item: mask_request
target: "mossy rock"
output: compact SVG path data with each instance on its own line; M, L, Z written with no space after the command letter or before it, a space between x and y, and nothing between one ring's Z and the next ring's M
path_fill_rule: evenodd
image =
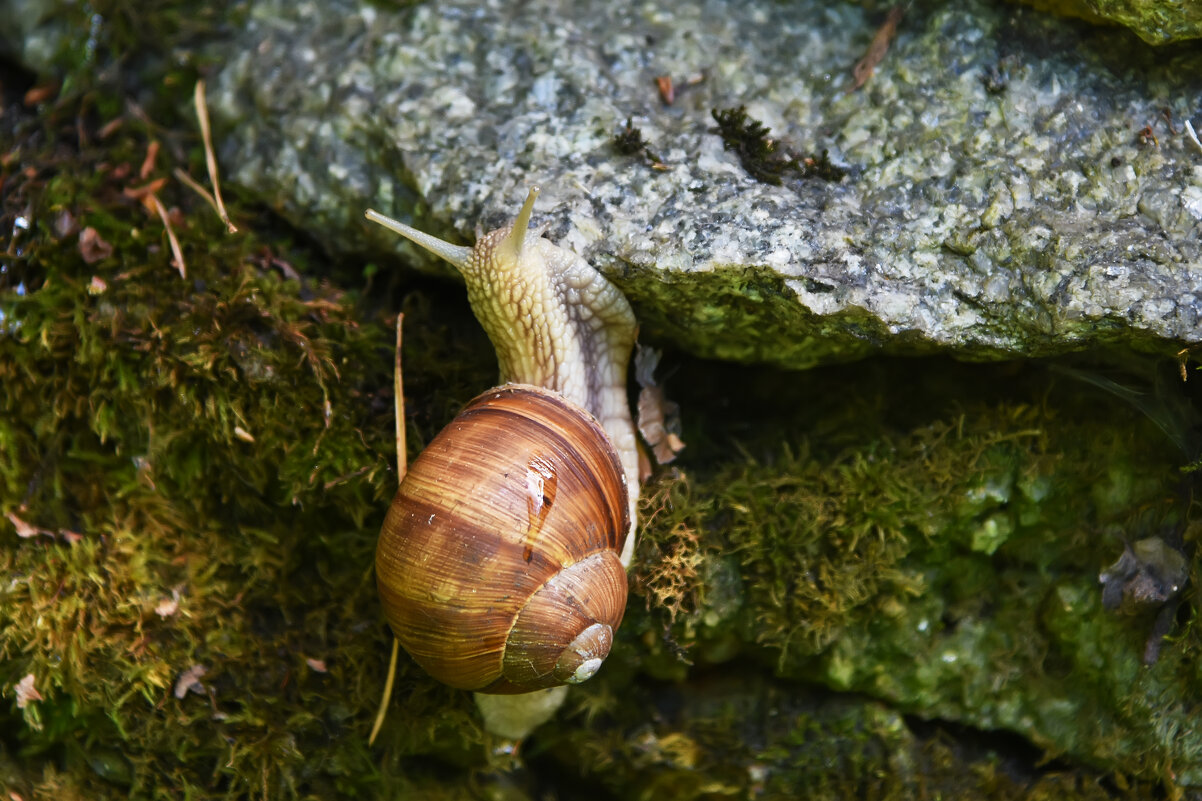
M1073 17L1078 17L1097 23L1109 23L1127 27L1149 44L1160 45L1202 37L1202 6L1196 3L1167 0L1022 0L1026 3L1042 10Z

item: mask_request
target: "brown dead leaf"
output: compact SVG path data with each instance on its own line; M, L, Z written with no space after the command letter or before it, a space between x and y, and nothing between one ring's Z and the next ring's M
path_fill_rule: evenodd
M95 229L89 226L81 231L79 237L79 249L82 257L86 263L92 264L112 256L113 246L103 239Z
M686 445L677 433L680 425L678 405L667 399L661 387L656 384L654 374L661 354L653 349L640 347L635 356L636 379L641 387L637 406L639 432L650 447L657 463L662 465L672 462Z
M167 177L161 177L150 182L140 187L125 187L122 192L127 198L139 200L143 200L149 196L158 192L167 182Z
M675 91L672 78L668 75L656 76L655 80L661 99L665 105L670 105L674 102L675 96Z
M645 484L652 476L654 472L650 457L646 452L646 448L640 442L637 451L637 456L638 478L640 485Z
M42 103L54 97L59 88L57 83L53 83L36 86L28 90L24 95L23 102L26 107L33 107Z
M871 78L875 70L886 54L890 44L897 32L897 27L904 14L904 5L900 4L890 9L887 18L877 31L866 53L856 64L853 68L853 83L847 89L848 93L858 90Z
M160 148L160 143L156 140L152 140L147 147L147 153L139 171L140 180L146 180L149 175L153 172Z
M668 418L680 414L676 404L666 399L661 387L643 387L639 394L638 404L639 430L651 449L657 463L661 465L671 463L685 446L682 439L668 428Z
M43 696L34 688L35 678L34 674L30 673L25 676L14 686L18 709L24 709L31 701L40 701L44 700Z
M101 128L98 134L99 138L102 140L106 139L122 127L124 123L123 118L119 117L111 120L103 126Z
M55 535L53 531L29 523L18 517L13 512L6 515L14 526L18 535L23 538L30 538L41 535L53 538ZM20 509L24 512L24 506Z
M174 694L177 699L181 699L185 697L189 691L199 694L203 694L205 690L204 686L200 681L200 677L204 675L207 670L205 666L197 664L192 666L180 674L174 688Z
M43 531L18 517L12 513L8 513L7 516L10 521L15 527L17 535L22 538L31 538L36 536Z

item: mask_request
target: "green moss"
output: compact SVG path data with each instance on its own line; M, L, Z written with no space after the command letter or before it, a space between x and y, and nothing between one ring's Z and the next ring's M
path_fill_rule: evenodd
M621 156L636 156L652 169L664 170L668 169L661 159L651 149L650 143L644 139L641 129L633 126L632 119L628 117L624 127L612 137L611 143L615 151Z
M1202 37L1202 11L1195 4L1170 2L1163 0L1023 0L1037 8L1066 16L1083 18L1095 23L1110 23L1127 27L1147 43L1157 45Z
M648 502L659 513L641 548L640 586L652 610L662 607L661 591L690 600L670 614L655 610L643 624L649 636L661 628L663 644L648 657L657 675L671 676L662 662L709 662L756 654L780 674L879 697L903 709L981 727L1013 730L1050 749L1095 764L1162 779L1171 765L1178 782L1194 783L1202 741L1189 734L1197 683L1197 639L1192 622L1176 629L1154 668L1140 665L1153 616L1122 617L1103 611L1097 572L1120 554L1123 541L1182 529L1194 508L1189 493L1181 494L1172 440L1122 402L1074 381L1049 384L1046 372L1026 370L1009 390L992 382L993 402L974 401L971 393L942 395L948 384L915 387L908 367L890 363L873 376L841 375L852 382L832 397L808 395L813 424L772 415L739 436L746 453L701 482L669 477ZM717 617L703 586L689 581L733 556L739 561L739 594L723 602ZM908 392L886 394L905 405L885 412L869 387L896 382ZM758 444L754 431L771 443L782 429L804 433L790 444ZM741 650L719 637L732 629L741 633ZM1042 397L1014 391L1027 381ZM961 382L972 383L973 369L961 366Z
M797 368L855 361L882 354L900 357L929 356L954 350L959 359L995 362L1012 358L1013 354L975 341L960 341L952 345L933 341L913 332L892 333L875 315L853 305L828 314L814 314L797 302L797 292L780 276L767 267L734 267L726 264L703 272L646 271L645 265L614 264L606 271L624 275L646 274L646 280L632 279L622 287L640 314L640 331L648 341L670 342L689 353L732 362ZM1181 347L1150 336L1132 334L1114 321L1085 320L1075 327L1043 328L1030 319L1021 331L997 320L995 311L981 306L982 324L1019 343L1031 357L1062 354L1065 335L1100 347L1146 353L1157 360L1171 357ZM831 286L803 277L807 291L818 293L833 291Z
M624 287L634 307L647 311L640 320L640 330L653 340L685 342L690 351L729 361L797 366L861 359L876 352L888 338L880 321L861 309L849 309L833 315L815 315L800 307L783 279L766 268L723 268L701 273L662 273L654 280ZM932 352L932 346L918 342L905 345L910 352ZM783 340L779 331L787 329L793 333ZM671 314L657 314L654 309L671 309ZM777 322L765 330L765 319Z
M161 189L162 202L187 210L174 222L189 270L185 281L173 267L162 224L123 193L149 142L143 130L128 130L103 146L74 150L41 143L73 130L75 118L69 112L19 126L13 133L50 169L8 172L4 226L21 232L0 273L0 500L4 546L0 553L0 732L0 783L28 797L155 797L188 794L308 796L354 795L393 780L381 776L364 741L382 684L389 636L381 624L370 569L376 531L396 481L392 465L392 325L343 292L313 278L289 279L280 261L295 261L304 276L321 269L299 250L258 240L252 210L235 209L244 230L231 237L203 203L179 183ZM410 319L408 355L416 368L411 440L418 446L449 417L450 395L460 399L486 380L479 332L449 335L427 301L413 294L405 304ZM382 741L394 761L415 753L478 762L480 736L465 698L430 684L403 665L397 694L404 699ZM87 264L78 233L89 226L112 247L111 255ZM178 698L177 681L195 666L204 666L196 691ZM458 373L431 368L466 344L470 350ZM18 700L16 686L28 674L42 700ZM170 161L161 153L156 174L170 174Z
M781 143L770 136L770 129L747 114L745 106L720 110L712 108L711 115L717 124L717 132L723 141L724 150L735 151L750 176L764 183L780 185L785 174L795 174L801 177L817 177L827 181L838 182L846 175L846 171L830 162L828 153L825 149L821 154L802 157L787 148L781 148Z

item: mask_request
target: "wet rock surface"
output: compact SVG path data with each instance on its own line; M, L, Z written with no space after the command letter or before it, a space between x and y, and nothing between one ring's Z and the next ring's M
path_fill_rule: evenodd
M849 93L850 73L884 19L852 6L794 3L667 5L448 3L392 11L355 3L289 4L257 2L239 37L221 44L209 102L222 130L221 158L229 180L255 192L336 250L372 257L407 247L362 222L369 205L439 234L464 239L511 218L530 183L545 188L536 217L550 238L584 254L629 293L647 334L673 341L701 355L798 367L870 354L943 352L974 359L1056 354L1105 343L1166 348L1199 339L1202 155L1182 126L1195 107L1202 53L1149 47L1129 32L1068 21L1019 6L917 4L899 24L897 37L865 86ZM829 160L848 173L839 181L786 173L780 186L757 180L718 134L711 111L741 107L784 152ZM629 118L659 162L620 153L613 142ZM655 78L669 75L678 91L670 107L656 90Z

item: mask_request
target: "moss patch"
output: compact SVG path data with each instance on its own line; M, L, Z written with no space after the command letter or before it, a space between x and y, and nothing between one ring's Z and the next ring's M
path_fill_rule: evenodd
M1079 17L1094 23L1109 23L1125 26L1149 44L1159 45L1202 37L1202 12L1195 5L1166 2L1159 0L1022 0L1038 9L1072 17Z
M391 325L347 293L310 277L324 266L283 239L269 245L256 236L254 210L239 210L244 232L230 237L208 207L178 182L158 190L181 240L189 277L174 269L163 226L128 190L169 173L174 161L165 147L146 176L137 175L155 134L131 118L102 144L77 146L75 106L66 104L13 130L21 162L8 162L3 225L16 233L0 274L0 508L5 544L0 556L0 683L6 700L0 715L0 783L28 797L156 797L170 792L328 797L383 783L364 741L382 681L388 635L380 621L370 567L379 520L396 484L392 466ZM477 388L488 359L461 358L459 371L430 369L456 350L482 354L478 333L449 334L424 297L412 294L404 306L413 320L409 353L420 401L410 410L415 448L445 421L467 375ZM425 682L410 688L411 670L401 670L404 724L384 735L393 760L433 748L457 756L480 738L464 698ZM40 700L16 692L26 675Z
M1170 440L1147 418L1103 392L1030 365L998 373L962 365L934 375L895 362L822 372L831 396L812 386L799 403L814 420L767 403L761 421L749 424L735 412L727 417L745 426L734 445L745 453L706 478L665 477L648 499L653 524L641 546L640 587L650 612L640 623L652 645L645 668L666 678L678 676L686 663L706 664L755 655L779 674L871 695L920 714L1016 731L1054 752L1160 779L1169 774L1193 784L1202 742L1184 733L1196 713L1198 639L1191 612L1181 614L1159 662L1148 669L1140 665L1154 614L1115 615L1102 609L1098 572L1121 554L1124 539L1183 536L1186 553L1195 553L1187 521L1198 514ZM949 394L957 373L968 386ZM734 570L734 582L712 581ZM1190 584L1186 607L1198 598Z

